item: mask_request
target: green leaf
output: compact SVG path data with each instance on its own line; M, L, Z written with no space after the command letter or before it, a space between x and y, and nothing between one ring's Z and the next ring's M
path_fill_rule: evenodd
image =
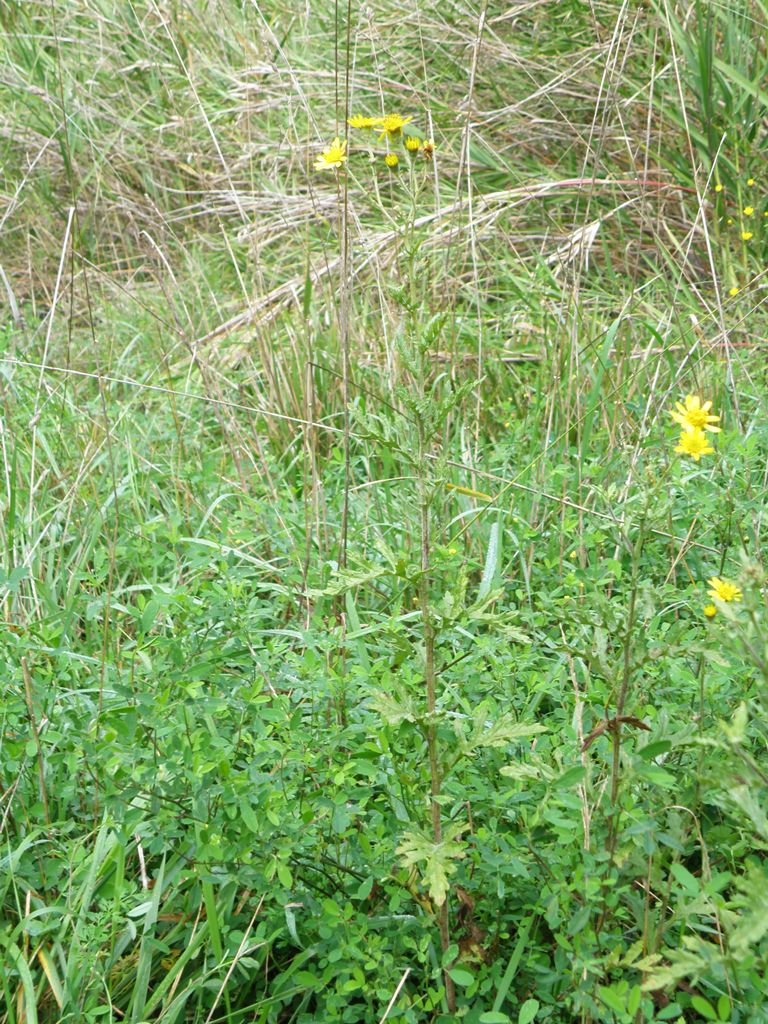
M678 1003L673 1002L663 1009L658 1011L655 1018L660 1021L665 1021L682 1016L682 1009Z
M509 1024L510 1018L506 1014L496 1011L488 1011L480 1015L479 1020L479 1024Z
M444 952L441 959L441 966L445 969L449 968L458 958L460 953L459 946L455 943L451 943Z
M239 805L240 816L243 822L250 832L257 834L261 831L258 818L250 802L244 798L241 798Z
M694 896L698 895L700 888L699 882L681 863L673 863L670 869L675 878L689 895Z
M373 887L374 881L373 875L361 882L358 888L355 895L358 900L365 900L369 897Z
M639 985L635 985L630 992L627 999L627 1013L634 1018L640 1006L642 994L642 991Z
M672 788L676 785L676 780L674 776L657 765L653 764L644 764L639 768L638 773L641 777L653 784L667 789Z
M600 998L607 1007L617 1013L622 1014L626 1013L626 995L616 992L614 988L599 986L598 991Z
M732 1008L730 1000L727 995L723 994L718 998L717 1008L718 1016L721 1022L726 1022L730 1020Z
M453 981L458 985L463 987L467 987L475 981L474 975L467 969L459 967L455 967L448 972Z
M555 788L566 788L581 783L584 779L586 775L586 770L584 766L580 765L575 765L566 770L553 784Z
M501 523L499 519L491 526L489 542L484 568L477 596L477 602L482 601L490 592L499 570L501 555Z
M526 1000L521 1006L518 1017L518 1024L530 1024L535 1018L541 1004L535 999L531 998Z
M526 917L519 928L515 946L502 978L497 988L493 1006L493 1011L499 1011L505 999L510 986L516 974L525 949L533 922L533 917Z
M715 1010L709 1002L704 997L697 995L691 996L691 1004L693 1008L707 1020L718 1021L718 1016Z
M660 755L668 752L672 747L671 741L667 740L657 740L646 745L637 751L638 755L645 760L652 760Z

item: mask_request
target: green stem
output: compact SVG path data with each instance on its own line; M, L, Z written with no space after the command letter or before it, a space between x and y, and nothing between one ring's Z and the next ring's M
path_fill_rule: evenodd
M429 601L430 518L429 509L429 496L427 492L424 453L424 434L420 427L419 438L421 496L421 573L419 583L419 591L425 652L425 675L427 710L427 727L426 732L430 773L430 804L433 842L437 845L442 842L442 828L440 798L442 780L439 763L436 712L436 684L434 650L435 646L435 632L431 617ZM444 955L450 946L449 903L447 896L438 910L438 922L441 950ZM447 1006L450 1014L456 1011L456 996L454 983L446 966L444 973Z

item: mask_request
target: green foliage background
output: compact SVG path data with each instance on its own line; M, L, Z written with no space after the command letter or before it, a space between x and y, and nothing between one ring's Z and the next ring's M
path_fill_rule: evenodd
M559 2L495 4L262 5L224 0L10 0L0 6L0 296L0 602L0 1018L4 1022L379 1022L768 1021L767 627L762 545L766 502L766 4ZM341 130L346 105L354 114L395 110L414 118L407 131L435 139L435 158L384 167L384 144L356 134L345 175L313 173L312 159ZM723 420L714 455L697 464L676 458L669 409L688 392L711 398ZM738 580L744 598L705 620L707 578ZM443 839L430 832L430 736L434 736ZM433 629L438 707L429 714L424 689L429 631ZM437 915L446 895L451 944L441 948ZM422 507L429 515L429 567L423 568Z

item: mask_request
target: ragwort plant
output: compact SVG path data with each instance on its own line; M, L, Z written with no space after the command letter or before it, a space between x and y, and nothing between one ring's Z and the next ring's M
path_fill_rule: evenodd
M385 396L386 413L360 411L355 418L356 434L380 451L394 454L414 492L412 522L403 524L404 533L419 538L415 547L396 553L380 541L381 567L374 576L401 584L419 611L406 613L409 656L398 660L397 678L386 691L374 691L371 703L385 724L382 754L412 774L414 793L397 797L409 811L409 827L402 834L396 852L411 881L407 882L429 918L435 921L439 937L445 1008L450 1015L457 1010L456 984L472 984L472 975L458 966L462 949L451 937L450 909L456 863L467 855L462 836L472 825L462 812L461 791L446 794L446 784L462 761L484 749L501 748L545 730L541 724L520 722L515 715L499 713L492 702L482 702L472 715L452 708L451 665L455 659L448 638L460 629L479 635L504 624L505 617L493 610L500 593L493 588L497 570L497 539L490 544L486 571L474 598L468 595L466 574L460 568L452 580L439 573L440 561L444 566L448 526L444 519L447 492L452 488L477 497L477 493L448 481L448 465L440 453L454 417L476 385L472 380L456 387L446 373L435 370L444 317L430 312L421 299L420 237L415 229L419 190L425 179L412 166L402 229L402 282L391 293L401 315L395 347L398 380ZM380 130L379 143L386 140L385 166L394 171L400 160L391 148L412 118L390 115L379 118L353 117L352 128ZM371 577L368 565L356 574L353 568L321 592L328 597ZM433 157L433 146L410 134L402 142L409 159ZM346 143L336 139L316 165L340 167L346 159ZM418 790L424 760L429 774L422 794ZM457 550L448 547L448 566ZM416 896L420 883L427 897ZM443 541L436 553L436 536Z

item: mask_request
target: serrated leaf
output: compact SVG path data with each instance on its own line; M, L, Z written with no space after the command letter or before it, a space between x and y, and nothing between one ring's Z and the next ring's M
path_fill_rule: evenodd
M394 573L392 567L368 562L361 562L355 568L337 569L331 581L324 588L310 588L307 595L313 598L324 596L336 596Z
M423 864L422 879L428 890L431 899L438 907L444 903L449 889L448 876L456 870L453 861L463 858L465 854L464 848L454 840L468 827L465 825L453 825L446 830L443 840L437 844L429 837L421 833L412 831L405 834L396 851L401 858L405 867Z
M682 979L697 979L707 966L706 960L697 953L687 949L681 950L667 950L665 955L669 957L670 962L666 965L654 967L649 977L647 977L642 986L643 991L654 991L658 989L673 986Z
M393 693L381 691L374 695L371 701L371 707L380 714L384 721L391 725L396 726L406 722L414 723L421 717L415 700L399 686Z
M515 763L504 766L500 769L500 774L505 777L518 780L534 780L539 781L551 779L554 774L550 768L544 764L538 761L533 763Z
M736 879L736 886L738 893L733 903L746 911L740 918L736 928L731 932L730 941L731 949L737 954L745 955L768 934L768 883L762 869L752 864L743 876Z
M546 727L536 723L528 723L520 722L510 715L504 715L495 722L489 724L486 719L486 712L479 709L473 725L472 731L463 744L463 753L468 754L477 749L503 747L515 740L528 738L547 731Z

